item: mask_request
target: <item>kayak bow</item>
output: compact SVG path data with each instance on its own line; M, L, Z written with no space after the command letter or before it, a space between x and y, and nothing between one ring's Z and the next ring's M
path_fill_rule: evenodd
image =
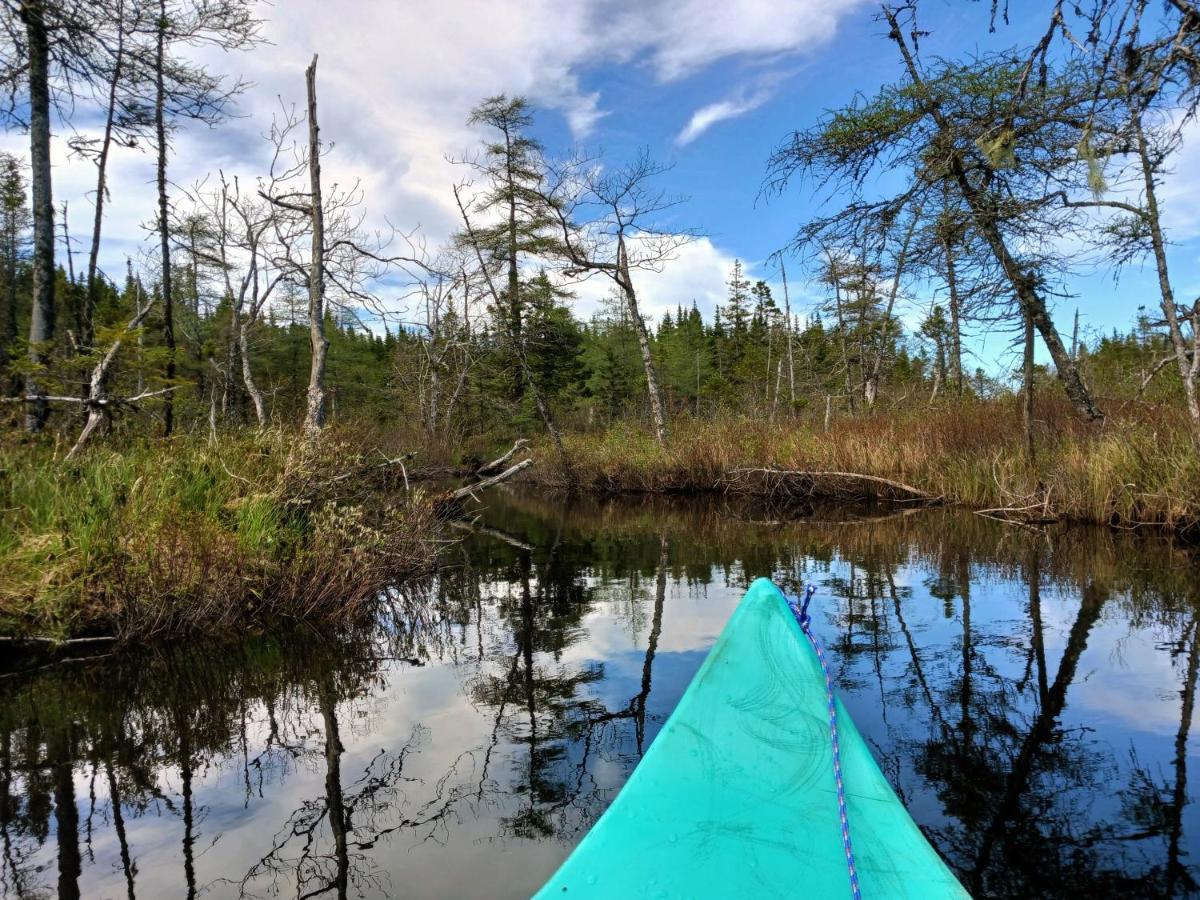
M613 803L537 896L538 900L561 898L851 897L849 847L844 843L832 754L826 682L820 661L783 595L768 579L754 581L676 708ZM862 897L936 900L968 896L897 798L839 700L836 712L846 809L853 836L853 863Z

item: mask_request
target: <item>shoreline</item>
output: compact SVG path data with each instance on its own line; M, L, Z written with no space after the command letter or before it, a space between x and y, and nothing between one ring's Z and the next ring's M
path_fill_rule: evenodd
M1098 427L1082 424L1058 398L1039 398L1037 457L1028 463L1017 404L1003 400L847 417L826 433L819 422L798 418L774 423L744 418L676 421L665 448L636 423L564 434L569 471L545 438L522 444L487 465L450 465L457 458L487 458L497 447L396 449L403 435L333 430L314 452L305 450L294 434L279 429L246 434L216 447L198 436L93 449L80 459L65 463L48 443L0 446L0 635L48 638L105 637L123 643L161 637L210 636L291 621L333 626L371 612L373 598L401 582L436 571L451 537L443 526L460 499L434 486L437 475L497 472L556 495L572 490L585 495L739 496L783 508L783 521L811 502L885 501L901 508L941 505L1028 527L1056 522L1174 534L1191 543L1200 533L1200 461L1181 423L1160 410L1141 410ZM483 480L458 495L474 496Z

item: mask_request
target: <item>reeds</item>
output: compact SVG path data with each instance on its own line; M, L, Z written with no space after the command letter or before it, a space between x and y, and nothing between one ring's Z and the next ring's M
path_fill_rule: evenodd
M868 413L836 420L827 434L819 420L782 420L772 424L756 419L729 417L709 421L677 420L666 448L659 446L644 428L626 424L601 431L568 436L567 447L579 489L604 492L659 492L742 491L752 489L747 479L732 483L727 475L735 469L763 467L788 470L853 472L905 482L953 504L974 508L1037 506L1057 518L1122 526L1154 525L1183 531L1200 525L1200 458L1191 442L1181 413L1164 407L1135 407L1114 411L1103 426L1086 425L1058 397L1038 398L1035 458L1027 459L1020 407L1015 400L968 402L937 408ZM553 465L554 456L544 450L536 455L548 461L535 476L552 485L566 486L568 473Z

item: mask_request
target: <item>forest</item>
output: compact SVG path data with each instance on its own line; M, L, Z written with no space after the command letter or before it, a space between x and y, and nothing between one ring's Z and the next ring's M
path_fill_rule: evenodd
M366 191L322 177L322 163L345 149L320 128L320 77L338 62L313 56L262 136L261 169L251 179L218 169L191 185L172 180L174 139L186 127L223 128L252 86L202 60L235 61L264 41L259 6L246 0L5 0L0 61L6 127L28 138L28 152L0 157L0 631L46 638L221 632L287 618L334 621L362 613L386 585L436 567L460 500L445 479L529 478L549 492L742 492L779 497L863 497L960 505L1019 525L1065 520L1194 532L1200 522L1200 295L1180 276L1160 198L1171 180L1200 96L1200 7L1187 0L1049 4L1037 43L946 59L922 55L918 4L881 7L879 52L896 55L896 80L804 122L763 151L761 203L784 203L800 193L825 201L768 260L731 266L722 303L708 313L687 297L658 317L644 313L644 286L703 234L686 226L688 199L667 189L670 162L642 152L618 159L589 148L549 148L536 138L538 108L524 97L498 93L461 112L479 142L455 161L461 179L445 186L461 220L451 239L435 244L412 225L373 226ZM111 166L125 156L143 166L157 193L142 250L117 272L102 269ZM1129 293L1127 327L1101 335L1079 326L1087 298L1061 296L1063 279L1085 268L1119 274L1134 267L1154 273L1152 294ZM55 144L95 164L90 210L55 201ZM1005 31L1008 8L968 5L980 31ZM1012 348L997 363L974 352L983 334ZM598 311L583 314L582 292L604 287Z

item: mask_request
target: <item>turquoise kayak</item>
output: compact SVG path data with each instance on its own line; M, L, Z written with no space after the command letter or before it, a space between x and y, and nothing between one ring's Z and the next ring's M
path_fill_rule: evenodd
M843 836L831 745L828 695L821 663L783 595L768 579L754 581L678 705L611 806L536 897L549 898L639 898L852 897L850 866ZM862 898L963 898L968 896L899 801L840 702L836 703L841 768L854 867Z

